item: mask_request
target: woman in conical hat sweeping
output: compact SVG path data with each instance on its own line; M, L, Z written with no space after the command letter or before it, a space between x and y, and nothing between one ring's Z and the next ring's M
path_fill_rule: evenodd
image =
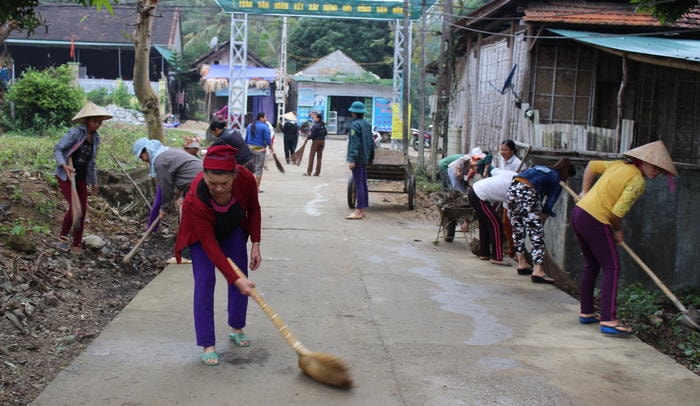
M653 179L661 173L677 177L677 172L669 154L662 141L657 141L635 148L622 154L630 160L600 161L590 161L584 171L582 188L579 201L572 211L571 224L580 246L585 260L584 269L581 276L581 305L579 319L581 324L600 323L601 333L612 336L625 337L631 335L632 331L629 326L622 325L616 314L616 303L620 266L616 245L623 241L622 219L645 190L645 178ZM601 275L600 292L600 315L596 314L594 308L594 291L599 274Z
M54 156L57 164L55 174L57 178L59 187L69 206L63 220L59 238L58 248L64 251L72 250L73 253L80 253L87 202L88 185L95 196L98 192L97 174L95 162L100 142L100 137L97 131L104 120L108 120L113 117L104 109L89 101L71 120L76 126L72 127L60 140L54 149ZM70 179L73 175L75 179L75 184L81 211L80 219L74 222L73 215L74 210L71 194L71 184ZM67 237L73 227L71 240Z

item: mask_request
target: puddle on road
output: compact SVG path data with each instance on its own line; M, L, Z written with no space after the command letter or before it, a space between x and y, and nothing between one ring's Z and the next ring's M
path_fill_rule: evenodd
M480 299L490 295L490 286L480 284L467 284L455 279L443 276L440 270L440 262L417 253L415 247L407 244L392 247L386 247L389 251L393 251L402 258L414 258L417 265L422 261L422 266L415 266L406 270L436 284L436 293L430 297L440 304L440 308L446 311L467 316L472 319L473 329L473 336L463 342L469 345L491 345L512 338L513 333L511 328L499 322L497 318L489 314L487 308L479 304Z
M305 207L305 211L307 215L314 216L320 216L323 205L328 199L325 195L325 193L329 188L329 184L325 183L313 187L312 190L313 199L306 203Z

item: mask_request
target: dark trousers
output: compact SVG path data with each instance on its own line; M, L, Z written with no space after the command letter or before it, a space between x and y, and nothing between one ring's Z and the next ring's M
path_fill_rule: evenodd
M611 226L600 222L578 206L574 206L571 217L571 225L577 238L585 260L585 264L581 277L581 290L580 294L581 308L581 314L591 314L595 312L594 305L594 292L597 279L602 269L600 288L600 321L607 321L616 320L616 302L620 270L619 258Z
M468 193L468 197L470 204L474 209L478 219L479 225L480 257L490 257L496 261L503 261L503 251L501 239L502 231L502 226L499 216L489 202L481 200L471 188Z
M216 342L214 320L214 296L216 276L216 268L204 251L200 243L190 245L194 282L194 323L197 345L203 347L214 346ZM244 230L240 227L235 230L225 239L218 242L225 255L233 260L247 276L248 261L246 243L248 237ZM247 296L241 294L235 285L229 284L227 288L228 303L227 307L228 313L228 326L239 330L245 327L248 300Z
M316 169L313 175L320 175L322 160L323 151L325 144L325 139L313 139L311 147L309 157L309 162L307 168L307 174L311 174L313 169L314 163L314 157L318 158L317 159L316 164Z
M76 180L76 188L81 208L81 217L77 227L72 230L72 247L81 247L85 216L87 211L87 185L85 179ZM61 237L67 237L71 229L73 223L71 189L71 184L69 180L64 181L57 177L59 187L64 198L68 203L69 207L63 218L60 234Z
M356 209L364 209L368 207L368 186L367 169L367 165L363 164L355 164L355 166L352 170L353 180L355 188L356 194Z
M289 163L291 155L295 152L297 147L298 141L298 135L289 136L285 135L283 139L284 141L284 151L286 162Z

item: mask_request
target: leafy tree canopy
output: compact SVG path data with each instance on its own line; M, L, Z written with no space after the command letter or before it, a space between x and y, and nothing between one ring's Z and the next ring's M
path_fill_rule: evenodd
M340 50L368 70L383 78L391 78L393 73L393 32L388 22L384 21L369 21L305 18L300 21L298 26L289 34L288 49L289 60L295 63L299 69L309 65L321 58L336 50Z
M673 22L689 11L698 6L698 0L678 0L670 1L648 0L631 0L631 3L635 4L639 4L640 8L645 11L649 11L662 22Z

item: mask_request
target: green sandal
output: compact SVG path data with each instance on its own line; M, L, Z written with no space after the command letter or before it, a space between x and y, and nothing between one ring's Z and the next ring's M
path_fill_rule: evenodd
M248 347L250 346L250 342L249 338L244 334L246 333L230 333L229 335L229 339L233 341L237 346L242 347Z
M201 358L202 363L203 363L208 366L218 366L220 362L220 358L219 354L215 351L210 351L212 352L206 352L202 353L200 358Z

